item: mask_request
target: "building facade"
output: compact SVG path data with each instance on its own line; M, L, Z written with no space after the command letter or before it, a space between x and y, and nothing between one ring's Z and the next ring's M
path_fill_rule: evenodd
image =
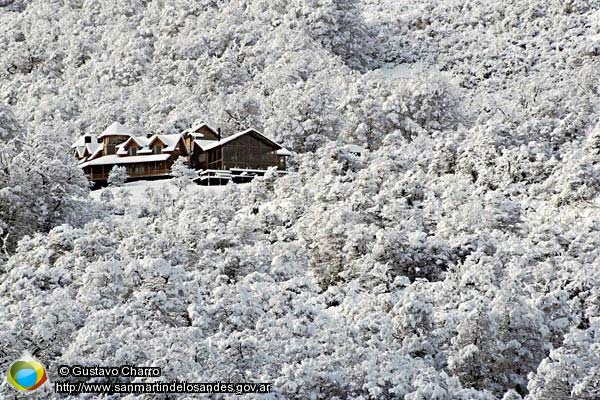
M203 123L192 127L179 134L149 134L145 136L136 136L126 127L116 121L98 136L87 134L80 137L71 147L88 179L95 182L102 182L107 180L110 170L115 166L125 166L129 179L139 179L169 176L174 162L180 157L184 157L185 162L192 168L199 171L210 170L246 169L263 170L273 166L283 171L286 169L286 161L290 153L280 145L253 129L249 129L224 138L219 131Z
M233 168L240 169L253 169L264 170L270 167L274 166L281 170L286 170L286 161L290 153L280 145L253 129L246 130L224 138L217 132L217 139L194 138L192 148L190 161L192 166L198 170L225 170Z

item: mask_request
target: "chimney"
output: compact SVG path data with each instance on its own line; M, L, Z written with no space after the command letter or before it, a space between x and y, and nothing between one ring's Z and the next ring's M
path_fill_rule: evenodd
M91 143L91 138L92 140L91 136L84 136L84 143L89 144L87 143Z
M221 130L220 126L217 130L217 137L220 142L221 139Z

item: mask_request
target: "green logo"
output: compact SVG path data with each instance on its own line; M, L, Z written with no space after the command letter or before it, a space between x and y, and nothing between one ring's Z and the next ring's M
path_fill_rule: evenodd
M10 367L7 374L7 379L9 383L19 391L28 392L33 392L47 382L47 377L45 369L41 363L28 355L23 355L20 359L14 362Z

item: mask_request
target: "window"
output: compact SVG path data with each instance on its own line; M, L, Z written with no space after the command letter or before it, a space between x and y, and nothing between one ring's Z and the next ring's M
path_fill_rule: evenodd
M107 138L107 142L106 151L108 155L117 153L116 152L116 145L117 145L123 142L123 137L117 136L119 137L111 137Z
M153 154L161 154L162 152L162 147L159 145L155 145L153 148Z
M137 153L137 148L135 147L130 147L129 150L129 155L131 156L135 156Z

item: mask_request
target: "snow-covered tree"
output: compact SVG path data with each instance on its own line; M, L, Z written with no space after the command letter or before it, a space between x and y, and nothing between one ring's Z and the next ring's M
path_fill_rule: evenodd
M376 398L489 400L598 399L598 343L600 235L598 201L600 59L597 49L600 20L597 3L591 0L506 2L418 0L410 3L391 0L238 0L93 2L0 0L0 331L0 370L29 350L51 370L62 363L162 366L165 380L212 381L228 379L274 382L273 398L356 399ZM71 142L83 132L99 133L114 119L125 119L139 129L177 134L200 118L229 134L252 126L294 151L291 174L276 177L271 172L247 185L172 190L177 179L133 185L131 189L88 193L87 181L68 150ZM0 386L0 397L14 397L11 387ZM358 156L349 144L366 148ZM58 398L48 390L41 397Z
M187 165L182 157L179 157L174 163L171 168L171 175L176 178L177 185L180 190L190 184L195 177L197 177L197 172L191 168Z
M0 247L5 252L11 252L20 238L25 235L30 235L40 231L48 231L55 226L64 223L77 225L95 216L95 210L90 207L86 213L82 212L88 191L88 182L70 154L64 152L66 142L43 130L22 135L23 139L13 140L2 146L0 152Z
M5 106L0 106L0 142L5 143L12 139L17 137L22 136L23 131L14 114L10 108Z
M116 165L110 170L107 181L109 185L114 186L122 186L126 181L128 176L126 167Z

